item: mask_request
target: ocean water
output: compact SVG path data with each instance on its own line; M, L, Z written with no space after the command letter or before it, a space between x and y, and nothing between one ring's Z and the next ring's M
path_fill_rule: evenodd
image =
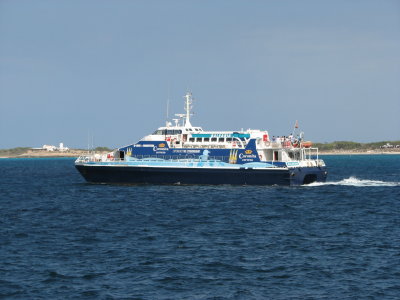
M260 186L163 186L96 185L86 183L74 168L72 159L0 159L0 298L11 299L400 299L400 155L367 155L362 156L324 156L330 171L327 183L296 187Z

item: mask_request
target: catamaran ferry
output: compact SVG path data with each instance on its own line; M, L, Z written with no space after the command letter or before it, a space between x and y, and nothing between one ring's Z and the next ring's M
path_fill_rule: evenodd
M176 114L177 118L143 138L136 143L121 147L105 155L93 154L79 157L75 162L76 168L88 182L97 183L148 184L223 184L246 185L299 185L326 181L327 171L324 161L318 157L318 149L312 147L311 142L304 142L302 133L296 137L293 132L292 136L272 138L266 130L226 131L206 131L199 127L192 126L191 122L192 94L188 92L185 96L185 114Z

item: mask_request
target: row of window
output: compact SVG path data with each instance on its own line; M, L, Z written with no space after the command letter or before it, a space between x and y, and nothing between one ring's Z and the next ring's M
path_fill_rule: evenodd
M189 142L222 142L231 142L235 140L237 141L237 139L229 138L221 138L223 137L218 138L214 137L210 138L201 138L197 137L199 138L189 138Z

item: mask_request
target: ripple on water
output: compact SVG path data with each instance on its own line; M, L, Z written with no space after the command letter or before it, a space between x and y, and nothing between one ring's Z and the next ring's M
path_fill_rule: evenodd
M291 188L282 187L182 186L122 186L86 184L72 166L72 160L20 161L0 160L5 179L0 182L0 258L0 297L20 299L56 298L99 299L305 299L353 299L380 298L396 299L398 295L400 271L399 238L400 192L399 187L400 167L398 158L385 158L327 157L327 164L333 166L328 183ZM366 163L379 165L380 169L364 167ZM378 169L383 173L367 173Z

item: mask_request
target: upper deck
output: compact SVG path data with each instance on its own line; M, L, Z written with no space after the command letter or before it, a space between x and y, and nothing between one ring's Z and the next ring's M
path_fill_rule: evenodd
M161 126L151 134L147 135L134 144L127 145L116 150L114 157L123 157L175 159L184 157L195 158L202 154L204 150L212 151L210 155L234 164L241 164L249 162L291 162L296 161L309 160L313 157L318 158L318 149L311 147L311 142L302 142L302 134L296 137L294 135L278 137L270 137L269 132L265 130L252 129L233 131L209 131L197 126L192 126L190 120L191 114L190 110L192 101L191 94L187 92L186 97L185 106L186 114L176 114L178 118L173 119L174 123L170 122L166 122L165 126Z

